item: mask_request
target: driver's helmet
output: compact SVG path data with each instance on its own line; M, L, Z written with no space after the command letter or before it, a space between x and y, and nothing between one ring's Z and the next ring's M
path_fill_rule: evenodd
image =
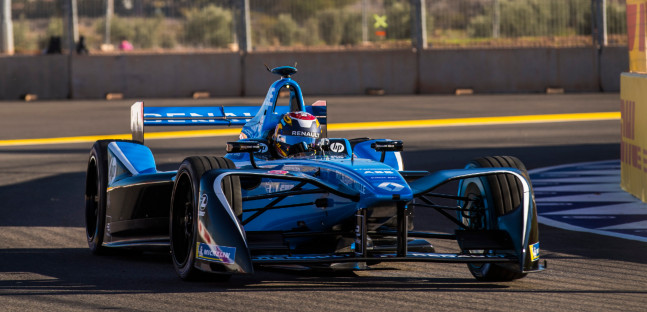
M321 136L321 128L317 119L314 115L301 111L285 113L276 127L272 139L272 143L278 156L283 158L313 150L316 142ZM305 143L305 151L302 143Z

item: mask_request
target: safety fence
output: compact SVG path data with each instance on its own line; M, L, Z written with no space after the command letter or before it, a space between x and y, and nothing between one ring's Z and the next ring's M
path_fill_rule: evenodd
M607 44L616 45L626 45L626 35L625 0L457 0L428 1L427 6L430 33L428 37L431 46L544 46L580 46L593 45L598 37L598 32L606 32L602 28L606 26ZM604 5L607 23L601 24L602 5Z
M412 40L412 0L130 0L11 0L14 46L16 53L58 52L56 47L52 48L52 38L59 38L64 43L70 28L78 31L77 38L81 37L90 54L112 49L120 50L173 52L221 50L237 50L242 35L249 34L253 50L261 51L274 50L376 48L410 47ZM430 49L473 47L560 47L591 46L595 44L626 45L625 0L423 0L426 37ZM248 2L250 31L241 33L243 5ZM68 47L62 43L63 51ZM78 25L73 28L68 23Z

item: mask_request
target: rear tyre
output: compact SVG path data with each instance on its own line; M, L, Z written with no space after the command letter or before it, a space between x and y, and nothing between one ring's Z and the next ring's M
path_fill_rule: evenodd
M198 210L200 197L200 179L205 172L215 169L232 169L236 168L231 160L220 157L192 156L185 159L182 163L178 171L174 185L171 201L170 222L170 241L171 253L175 270L180 278L188 281L207 280L227 281L232 274L209 274L196 268L195 263L197 238L198 234ZM242 203L239 177L226 177L223 181L223 190L234 212L239 216L242 212Z
M107 197L108 177L109 173L108 162L108 145L117 140L99 140L94 143L91 150L88 162L86 177L85 198L85 213L86 235L89 248L92 253L98 255L107 253L108 248L103 246L103 242L105 233L106 219ZM125 141L135 143L135 141Z
M514 176L507 174L502 174L465 180L461 187L461 196L482 198L483 200L476 203L468 214L462 217L463 223L473 230L490 229L497 229L496 218L510 213L522 204L523 196L523 187ZM478 281L509 281L525 277L527 275L502 265L490 263L467 265L471 273ZM526 168L520 160L511 156L495 156L475 159L468 164L467 168L485 168L508 167L519 169L525 177L529 177ZM484 250L482 251L467 251L471 253L488 253L492 251Z

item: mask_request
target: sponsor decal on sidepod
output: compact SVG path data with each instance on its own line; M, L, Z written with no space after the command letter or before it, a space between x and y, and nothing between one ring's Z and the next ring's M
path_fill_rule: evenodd
M205 215L205 211L208 203L208 198L207 194L203 194L200 201L199 210L199 216L202 217Z
M320 134L316 132L304 131L291 131L291 135L295 136L299 136L315 138L319 138L320 136Z
M214 245L203 243L198 242L196 250L198 260L199 259L214 262L222 263L231 264L235 262L235 257L236 247L230 247Z
M540 249L539 247L539 243L535 243L535 244L530 245L531 257L531 261L535 261L535 260L539 259L539 253Z
M336 142L330 145L330 150L336 153L340 153L344 151L345 149L344 145L342 143Z
M116 159L115 157L111 157L110 160L109 168L108 181L109 184L113 182L116 176L117 170L117 166Z

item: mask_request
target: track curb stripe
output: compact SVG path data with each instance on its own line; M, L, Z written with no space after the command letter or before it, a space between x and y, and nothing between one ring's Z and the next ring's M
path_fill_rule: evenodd
M328 131L380 130L389 129L420 128L447 127L489 125L566 122L613 120L620 120L620 112L596 112L592 113L560 114L486 117L440 119L389 121L342 123L328 124ZM131 139L131 134L115 134L107 135L28 139L8 140L0 140L0 147L34 145L89 143L104 139ZM229 136L237 136L242 128L228 128L225 129L191 130L183 131L149 132L144 135L146 140L166 139Z
M528 170L534 188L539 223L572 231L585 232L631 240L647 242L647 205L635 197L620 188L620 160L615 160L576 163ZM601 181L600 177L611 180L615 182Z
M610 120L620 120L620 112L597 112L595 113L561 114L541 115L504 116L494 117L459 118L445 119L412 120L400 121L365 122L361 123L344 123L332 124L328 126L328 130L332 131L355 130L373 130L386 129L409 128L424 128L439 127L462 126L487 125L517 124L534 123L566 122L585 121Z

